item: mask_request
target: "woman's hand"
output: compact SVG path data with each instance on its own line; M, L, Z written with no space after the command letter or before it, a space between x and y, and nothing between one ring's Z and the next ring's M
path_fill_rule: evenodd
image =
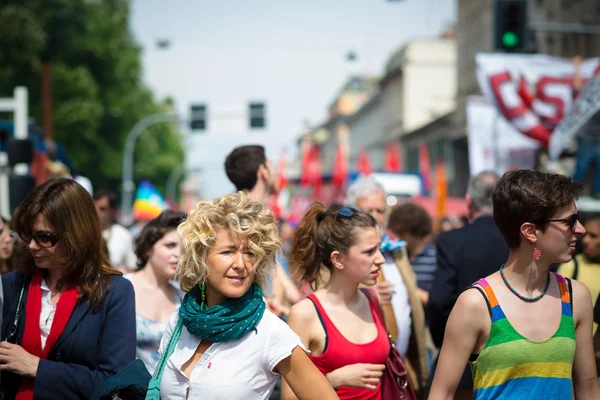
M37 371L40 359L24 350L21 346L4 341L0 343L0 371L7 371L26 377L35 378Z
M326 377L335 389L339 388L341 386L346 386L360 388L376 389L380 381L386 366L382 364L366 364L360 363L346 366L328 373Z

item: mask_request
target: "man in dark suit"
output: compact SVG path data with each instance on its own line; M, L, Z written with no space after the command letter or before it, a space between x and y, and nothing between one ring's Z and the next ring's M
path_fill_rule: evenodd
M500 176L490 171L485 171L471 178L467 190L466 198L471 223L461 228L440 234L437 241L437 269L430 293L428 308L428 315L430 322L430 329L434 343L437 347L441 348L447 321L450 313L458 297L464 289L468 287L478 280L497 271L508 258L509 250L495 224L493 220L492 195L493 190ZM456 393L455 399L472 399L472 381L470 375L470 368L468 367Z

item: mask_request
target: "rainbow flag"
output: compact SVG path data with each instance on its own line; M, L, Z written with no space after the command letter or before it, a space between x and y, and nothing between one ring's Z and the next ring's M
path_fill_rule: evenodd
M135 199L133 206L133 216L136 221L148 221L153 219L160 215L163 210L167 209L166 201L159 191L148 181L142 181L137 188Z

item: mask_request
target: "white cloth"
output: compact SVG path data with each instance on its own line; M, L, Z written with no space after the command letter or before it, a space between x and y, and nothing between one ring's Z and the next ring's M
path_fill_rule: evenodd
M103 237L107 244L110 260L113 267L117 268L123 265L130 270L136 269L136 264L137 258L134 252L133 245L133 236L127 229L122 226L114 223L109 229L103 231Z
M40 316L41 344L43 349L45 345L47 338L50 332L56 309L56 305L53 305L51 299L51 292L44 279L43 278L41 283L42 297L42 308Z
M79 175L73 179L88 191L89 194L93 196L93 187L92 183L90 179L84 176Z
M405 359L408 348L410 339L412 322L411 319L411 307L410 305L408 291L396 264L390 254L386 253L384 256L386 262L382 265L382 269L385 279L394 285L393 289L395 293L392 297L391 301L397 325L398 333L396 344L398 350Z
M240 339L229 342L212 344L202 356L191 372L191 379L188 379L181 368L183 364L191 359L201 341L194 336L184 327L176 347L166 365L161 382L161 399L172 400L184 400L189 387L189 400L209 400L226 399L231 400L268 399L273 390L279 375L274 369L281 361L291 355L292 351L298 346L308 353L298 336L281 320L266 309L263 316L256 328L258 332L252 331ZM159 352L162 354L168 344L178 317L175 312L170 320L166 331L161 342Z

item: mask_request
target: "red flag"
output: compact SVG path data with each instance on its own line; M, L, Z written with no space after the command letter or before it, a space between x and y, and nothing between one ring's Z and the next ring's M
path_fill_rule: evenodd
M333 167L332 180L334 184L342 187L345 186L348 176L348 166L346 154L344 150L343 146L340 142L337 147L337 150Z
M366 176L370 175L372 173L372 169L371 165L367 151L364 148L359 152L358 157L358 164L357 168L359 173Z
M421 142L419 148L419 161L420 171L423 181L423 186L426 192L429 192L430 188L431 176L431 171L430 158L428 148L426 142Z
M395 142L388 145L385 150L385 170L388 172L394 172L398 173L402 171L401 164L401 150L400 143Z
M312 144L304 145L302 156L301 171L301 185L305 187L310 185L312 179L310 173L313 148Z
M312 151L311 170L311 181L314 186L314 196L317 200L320 197L322 184L320 162L320 145L315 144Z
M286 162L286 153L285 149L282 149L279 160L278 170L277 187L279 191L283 189L287 184L287 178L285 174Z

